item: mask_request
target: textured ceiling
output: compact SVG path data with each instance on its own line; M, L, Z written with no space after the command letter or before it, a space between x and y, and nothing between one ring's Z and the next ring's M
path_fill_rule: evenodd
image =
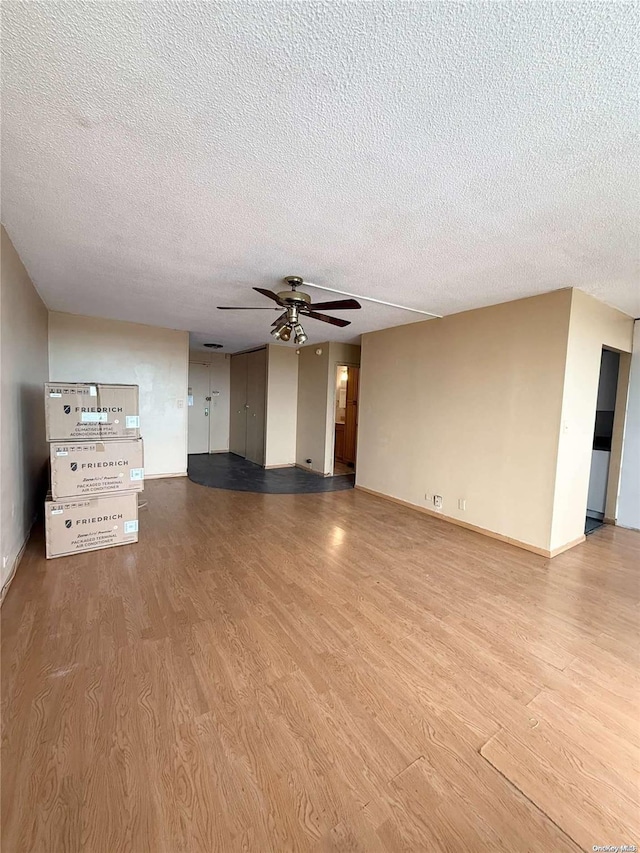
M265 341L271 312L216 312L216 304L262 303L250 286L276 287L283 274L298 274L318 284L443 314L575 285L637 317L640 313L638 277L638 5L634 3L451 3L381 2L206 3L14 2L3 0L3 80L2 221L49 308L182 328L237 349ZM309 321L310 340L347 340L368 329L418 320L422 317L367 303L352 326L343 331Z

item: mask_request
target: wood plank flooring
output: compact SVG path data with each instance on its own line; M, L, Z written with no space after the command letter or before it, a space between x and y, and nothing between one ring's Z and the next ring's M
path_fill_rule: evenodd
M260 495L207 489L184 479L149 482L138 545L46 562L39 534L32 541L2 608L2 850L11 853L207 853L214 851L511 851L575 851L601 844L638 844L640 534L606 526L576 548L551 561L357 491L307 495Z

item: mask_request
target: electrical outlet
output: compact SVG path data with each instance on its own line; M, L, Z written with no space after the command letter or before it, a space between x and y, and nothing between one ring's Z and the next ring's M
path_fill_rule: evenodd
M438 495L434 495L433 500L434 505L436 509L442 509L443 505L443 500L442 496Z
M458 509L464 511L466 510L466 501L467 500L459 498L461 499L458 499Z

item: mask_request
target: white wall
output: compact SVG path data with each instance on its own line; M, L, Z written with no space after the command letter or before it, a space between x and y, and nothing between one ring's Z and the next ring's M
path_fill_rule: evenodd
M218 452L228 452L229 447L230 403L230 358L223 353L192 351L188 354L190 363L210 364L210 385L212 393L209 429L210 437L209 444L211 453ZM215 390L220 393L214 395Z
M557 470L554 494L551 551L582 538L584 531L584 521L586 514L602 350L603 346L628 354L632 349L633 319L575 288L572 293L562 404L561 425L558 440ZM618 493L618 483L613 484L609 478L609 490Z
M627 409L625 422L620 483L617 511L617 524L640 531L640 322L635 324Z
M4 586L15 569L17 559L28 536L45 490L48 449L45 436L43 383L48 380L47 309L37 293L3 226L1 232L0 307L0 351L1 373L0 416L1 421L0 480L0 586Z
M51 381L120 383L139 385L141 433L144 440L145 474L150 477L186 474L187 440L188 333L169 329L62 313L52 312L49 317L49 376Z
M267 345L267 384L265 438L265 467L293 465L296 461L297 411L298 397L298 366L299 358L294 347L281 345Z

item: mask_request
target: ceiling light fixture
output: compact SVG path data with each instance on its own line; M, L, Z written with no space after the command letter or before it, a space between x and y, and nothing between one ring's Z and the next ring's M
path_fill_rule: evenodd
M288 329L288 326L285 322L272 329L271 334L276 340L280 340L282 336L284 331Z
M284 342L289 342L293 334L295 344L298 345L304 344L308 338L301 324L295 318L293 320L289 317L272 329L271 334L275 339Z
M308 338L303 328L299 322L292 328L295 336L294 340L295 344L300 345L304 344Z
M290 323L285 321L277 326L271 331L271 335L277 340L280 340L284 342L288 342L291 338L292 333L293 329Z
M350 321L342 318L332 316L322 313L326 310L356 310L362 307L356 299L334 300L326 302L312 303L311 297L297 288L305 283L300 276L288 276L283 280L291 289L275 293L264 288L252 288L257 292L273 301L284 311L273 324L271 334L276 340L289 341L294 334L296 344L303 344L308 338L299 320L303 317L307 317L342 328L350 325ZM240 305L234 306L218 306L219 310L253 310L254 306ZM263 306L255 306L257 310L270 310Z

